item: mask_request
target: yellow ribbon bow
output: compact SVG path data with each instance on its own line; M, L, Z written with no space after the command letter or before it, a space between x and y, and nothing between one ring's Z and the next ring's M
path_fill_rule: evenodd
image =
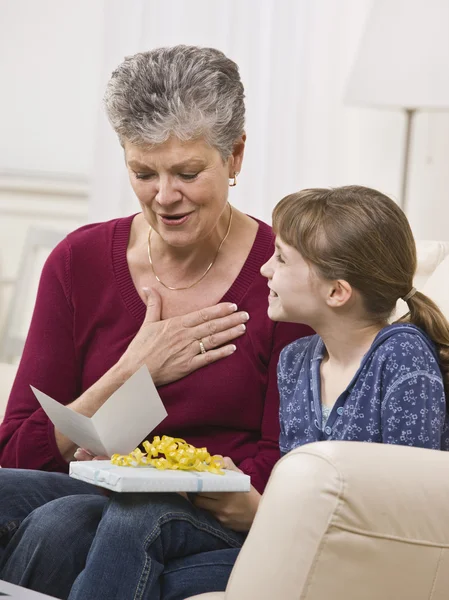
M180 438L175 438L163 435L162 438L155 436L152 442L145 440L142 444L146 452L142 452L138 447L128 455L113 454L111 458L111 463L118 466L127 466L131 467L150 466L162 470L192 470L223 475L224 462L222 457L218 455L211 456L206 448L197 448Z

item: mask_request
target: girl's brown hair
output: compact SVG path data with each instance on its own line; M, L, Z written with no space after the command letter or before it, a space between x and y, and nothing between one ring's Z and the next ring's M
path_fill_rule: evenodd
M383 322L388 320L394 311L397 300L407 295L412 288L417 264L415 241L406 216L393 200L373 189L360 186L347 186L333 189L306 189L283 198L273 210L273 228L282 241L296 249L322 278L330 280L342 279L358 290L363 299L366 310L377 321ZM396 322L411 323L421 328L433 341L437 348L444 380L447 402L449 408L449 323L435 303L418 290L408 301L409 313Z

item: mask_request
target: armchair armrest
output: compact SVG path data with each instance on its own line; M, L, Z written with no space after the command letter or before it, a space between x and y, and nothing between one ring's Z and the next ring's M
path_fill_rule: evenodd
M352 442L321 442L305 446L290 453L280 460L273 471L252 528L238 558L223 598L227 600L272 600L279 597L285 600L320 600L331 597L335 600L373 600L395 598L444 600L449 588L449 455L444 452L406 447ZM208 594L197 597L202 600L214 600L221 597Z

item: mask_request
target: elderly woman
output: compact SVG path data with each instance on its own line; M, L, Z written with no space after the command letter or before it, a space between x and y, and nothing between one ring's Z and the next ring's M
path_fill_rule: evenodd
M0 542L4 550L0 578L58 596L74 599L181 598L203 591L223 589L237 552L250 525L271 470L279 456L276 366L280 350L289 342L310 332L303 326L271 323L267 315L267 286L259 271L273 251L273 233L267 225L236 210L228 202L228 187L236 185L244 154L244 93L236 64L215 49L180 46L149 51L127 58L112 75L105 96L107 115L123 146L130 181L142 209L137 215L83 227L69 235L53 252L44 267L32 323L0 433L0 464L0 494ZM200 494L192 501L178 494L113 494L108 497L92 486L67 477L68 461L86 454L52 426L30 391L30 383L83 415L92 416L107 398L142 365L146 363L169 414L152 435L169 434L227 457L253 479L250 494Z

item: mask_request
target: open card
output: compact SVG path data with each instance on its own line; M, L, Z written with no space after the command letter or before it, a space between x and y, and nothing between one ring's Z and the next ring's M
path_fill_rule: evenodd
M160 423L167 416L167 412L157 391L147 367L144 365L135 373L115 392L111 396L91 418L87 417L68 408L32 386L31 388L46 414L58 430L80 447L85 449L95 455L110 456L115 453L122 454L127 454L135 449Z

